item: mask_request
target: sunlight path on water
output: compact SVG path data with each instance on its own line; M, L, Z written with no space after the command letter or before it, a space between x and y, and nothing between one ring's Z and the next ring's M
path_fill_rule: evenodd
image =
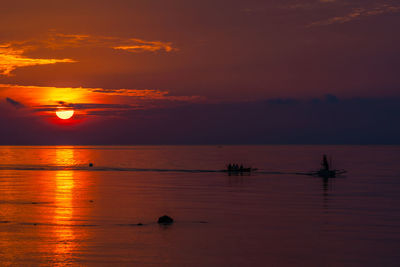
M400 168L397 162L400 155L400 147L353 146L184 146L80 147L0 147L0 165L16 167L0 169L0 265L13 266L81 266L115 265L162 266L394 266L400 261L400 231L398 227L400 223ZM339 178L325 179L292 174L299 170L318 169L322 153L332 154L334 167L348 170L348 175ZM229 161L259 168L259 172L242 175L210 170L222 170ZM174 218L175 223L168 227L161 227L156 222L158 217L165 214ZM88 166L89 161L95 163L93 168Z

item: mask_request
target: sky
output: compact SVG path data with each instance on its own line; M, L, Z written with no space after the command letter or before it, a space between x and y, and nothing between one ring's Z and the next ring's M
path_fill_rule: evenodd
M387 0L363 1L325 0L235 0L171 1L151 0L144 1L102 0L38 1L17 0L4 2L0 8L0 145L113 144L400 144L400 128L398 124L400 113L400 34L400 2ZM54 113L61 109L71 109L75 112L71 120L60 120Z

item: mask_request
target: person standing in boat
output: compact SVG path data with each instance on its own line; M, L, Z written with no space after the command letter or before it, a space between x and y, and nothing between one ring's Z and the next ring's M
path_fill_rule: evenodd
M329 165L328 160L326 155L324 153L323 158L321 163L322 169L327 170L329 170Z

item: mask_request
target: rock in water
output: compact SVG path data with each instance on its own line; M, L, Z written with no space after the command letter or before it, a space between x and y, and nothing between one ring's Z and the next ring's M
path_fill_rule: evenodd
M160 224L169 225L167 224L171 224L175 221L172 218L166 215L163 215L165 216L161 216L158 220L158 223Z

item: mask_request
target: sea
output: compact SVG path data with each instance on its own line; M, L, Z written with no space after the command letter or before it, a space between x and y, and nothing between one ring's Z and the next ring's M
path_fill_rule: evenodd
M400 266L400 146L341 146L265 145L238 146L0 146L0 266ZM327 155L334 169L345 169L347 174L328 179L306 175L311 171L319 169L323 153ZM259 169L251 173L229 173L223 171L230 162ZM172 225L158 225L157 219L166 214L175 220Z

